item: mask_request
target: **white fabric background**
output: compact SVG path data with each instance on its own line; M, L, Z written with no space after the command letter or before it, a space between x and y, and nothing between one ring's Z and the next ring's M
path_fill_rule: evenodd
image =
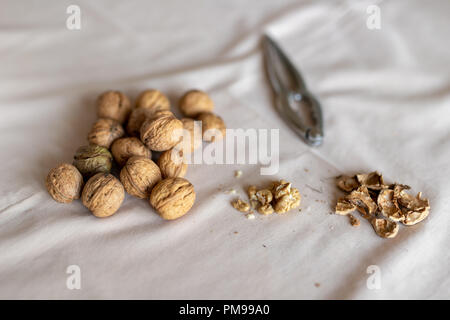
M353 298L449 298L450 114L450 3L446 1L377 1L381 9L381 31L366 29L367 7L373 1L141 1L2 1L0 13L0 148L3 157L0 172L0 298L154 298L255 298L260 299ZM274 178L288 178L303 194L302 211L247 220L228 205L232 197L221 191L233 187L242 192L242 185L264 182L271 178L259 176L259 166L216 166L198 165L190 167L187 177L195 186L198 198L191 212L178 221L166 222L159 218L145 201L127 196L119 212L109 219L96 219L77 201L66 206L52 201L43 184L49 169L62 161L70 162L76 148L86 143L85 137L95 117L95 96L107 89L121 89L133 98L144 88L157 88L168 94L174 105L185 90L196 87L208 91L229 128L280 128L280 172ZM432 209L430 217L418 226L402 227L396 239L386 240L377 237L365 220L359 228L352 228L346 218L330 214L338 193L331 178L337 174L380 170L388 180L406 183L430 198ZM261 62L260 36L268 30L301 69L309 85L323 103L326 135L324 146L314 150L307 147L284 125L274 110ZM66 7L78 3L82 13L82 30L66 30ZM82 290L66 289L66 267L73 264L81 266ZM369 290L366 285L368 265L381 267L381 290ZM233 175L235 169L243 169L243 177L237 181ZM320 194L307 186L324 190Z

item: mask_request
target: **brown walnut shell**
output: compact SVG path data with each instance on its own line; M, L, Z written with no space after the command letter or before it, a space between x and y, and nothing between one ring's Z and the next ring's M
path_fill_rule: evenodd
M162 218L168 220L174 220L186 214L192 207L195 201L195 193L193 185L187 179L176 177L178 178L168 178L161 181L153 188L150 197L150 203Z
M180 142L183 132L183 125L181 121L172 116L162 116L155 119L147 119L143 124L141 128L141 141L150 149L156 151L165 151L170 149Z
M153 89L149 89L142 92L138 98L136 104L136 108L144 108L149 109L154 112L164 110L170 110L170 102L168 98L164 94L158 90Z
M63 203L70 203L75 199L79 199L83 183L83 178L81 174L76 167L70 164L63 163L56 167L51 169L46 179L46 186L49 193L55 201Z
M107 118L115 120L120 123L124 123L128 117L131 111L131 106L130 101L127 96L122 93L118 91L107 91L100 95L97 100L97 114L99 118Z
M199 121L196 125L195 119L187 118L180 119L182 120L184 132L183 139L183 150L186 152L192 152L198 148L202 145L202 129Z
M203 140L210 142L221 139L221 138L225 137L226 131L226 127L224 122L221 117L209 112L205 112L198 115L197 120L202 121L202 126Z
M125 134L124 130L120 123L116 121L111 119L101 118L94 123L91 130L88 135L88 139L89 143L107 148L109 148L113 142L117 139L121 137Z
M190 90L184 94L179 103L179 107L182 113L187 117L194 117L203 112L211 112L214 108L214 104L210 97L204 92L199 90Z
M101 218L113 215L119 208L124 200L125 194L124 189L120 181L111 174L107 173L98 173L88 180L82 192L82 202L95 216Z
M116 161L120 166L124 166L129 158L136 156L142 156L151 159L151 152L138 138L134 137L127 137L118 139L112 144L111 148L111 152L113 156Z
M163 178L180 177L184 177L186 173L188 165L184 161L183 150L179 150L176 148L174 148L163 152L160 156L158 160L158 164L162 174Z
M128 120L128 122L126 128L128 134L132 136L139 137L140 137L140 129L145 120L153 116L154 112L150 109L142 108L136 108L134 109L133 109Z
M139 198L148 198L153 187L157 183L161 180L161 172L158 166L150 159L142 157L131 157L122 169L120 173L120 179L125 189L129 194Z

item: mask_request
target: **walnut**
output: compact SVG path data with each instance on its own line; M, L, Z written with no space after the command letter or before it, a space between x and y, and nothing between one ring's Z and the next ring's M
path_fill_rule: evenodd
M203 112L211 112L214 108L214 104L210 97L206 93L199 90L190 90L184 94L180 101L179 107L181 111L185 116L190 117L194 117Z
M186 173L188 167L184 160L183 150L180 150L176 148L171 149L163 152L158 160L158 164L160 168L163 178L179 177L183 177Z
M147 119L143 124L141 128L141 140L145 143L149 149L156 151L165 151L170 149L180 142L183 132L183 125L181 121L170 115L166 115L155 119Z
M151 110L153 112L164 110L170 110L170 103L167 97L162 93L158 90L153 89L149 89L142 92L139 96L136 103L136 108L142 108Z
M111 148L111 152L113 156L116 161L120 166L124 166L129 158L133 156L142 156L151 159L151 152L138 138L134 137L128 137L126 138L122 138L118 139L112 144Z
M270 204L273 198L272 192L270 190L266 189L263 189L256 192L256 197L261 204L262 205Z
M124 123L128 117L131 111L131 107L130 102L127 96L122 93L118 91L107 91L100 95L97 100L97 114L99 118L107 118L115 120L120 123Z
M148 198L153 187L157 183L161 180L161 172L159 168L151 159L139 156L130 157L120 173L120 179L126 191L131 195L140 198Z
M422 195L420 191L415 198L404 191L403 190L400 194L398 201L402 209L405 218L401 222L406 225L413 225L420 222L426 218L429 214L430 208L429 200L420 198Z
M371 217L370 221L375 231L380 237L387 238L392 238L396 236L398 232L399 227L398 224L392 221L386 219L372 218Z
M105 173L98 173L88 180L82 192L82 202L95 216L101 218L113 215L121 205L125 196L124 189L120 181L111 174Z
M163 219L170 220L176 219L187 213L193 205L195 201L195 193L193 185L187 179L176 177L178 178L168 178L161 181L153 188L150 197L150 203L156 210Z
M291 190L291 183L288 182L284 180L280 180L280 181L273 184L272 191L275 199L278 199L282 197L283 196L290 194Z
M195 123L195 120L190 118L184 118L180 120L183 124L184 133L183 138L183 150L186 152L190 151L191 152L200 147L202 143L202 130L200 125Z
M121 137L125 134L124 130L120 123L114 120L110 119L103 118L96 121L93 126L88 136L88 140L90 144L95 144L107 148L109 148L113 142L117 139Z
M241 212L248 212L250 209L250 205L246 202L240 199L236 199L231 203L233 207L237 210Z
M202 121L202 132L204 141L213 142L218 139L225 137L226 131L226 127L224 122L221 117L209 112L203 112L198 115L197 120Z
M73 164L85 177L89 177L97 173L107 173L111 171L113 157L107 148L95 145L90 145L78 148L74 156Z
M362 186L357 189L352 191L347 197L347 199L355 205L356 205L357 209L361 214L366 215L371 215L375 214L378 209L377 205L372 199L366 186Z
M63 163L52 169L50 171L46 179L46 186L49 193L55 201L63 203L70 203L75 199L79 199L83 183L83 178L81 174L75 166L69 164Z
M154 115L154 111L150 109L144 108L136 108L134 109L133 109L128 120L127 127L126 126L127 133L131 136L140 137L140 129L145 120L146 120Z
M348 192L350 192L355 189L359 187L359 184L355 177L350 177L348 176L342 175L338 177L337 178L337 186L342 190Z

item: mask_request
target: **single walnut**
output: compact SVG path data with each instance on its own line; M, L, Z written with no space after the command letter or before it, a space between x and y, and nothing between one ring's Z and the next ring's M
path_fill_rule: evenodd
M146 90L141 93L137 100L136 104L136 108L143 108L151 110L153 112L164 110L170 110L170 103L168 99L164 94L159 91L154 89L149 89L151 90Z
M97 114L99 118L107 118L115 120L121 123L124 123L128 117L131 111L131 105L129 100L127 96L122 93L118 91L107 91L100 95L97 100Z
M110 119L103 118L96 121L91 129L90 133L88 135L88 140L90 144L98 145L104 147L109 148L113 142L117 139L121 137L125 134L124 130L120 123L114 120Z
M128 193L139 198L148 198L153 187L157 183L161 180L161 172L159 168L151 159L139 156L135 156L128 159L127 163L122 169L120 173L120 180Z
M194 119L188 118L184 118L180 120L183 124L183 130L184 128L182 144L183 142L183 150L186 152L190 151L191 152L198 148L202 145L202 130L201 126L199 122L196 123Z
M187 169L187 163L185 163L184 158L183 150L178 150L176 147L171 149L163 152L158 160L158 164L161 171L163 177L165 178L180 177L184 177L186 173Z
M180 101L179 107L181 111L185 116L190 117L194 117L203 112L211 112L214 108L214 104L210 97L206 93L199 90L190 90L184 94Z
M78 148L74 156L73 164L86 178L100 172L107 173L111 171L113 157L107 148L95 145L91 145Z
M125 196L124 189L120 181L111 174L105 173L98 173L88 180L82 192L82 203L97 217L107 217L113 215L121 205Z
M126 129L127 133L131 136L140 137L140 129L145 120L152 117L154 113L154 111L150 109L144 108L136 108L134 109L133 109L128 120L127 126Z
M193 185L187 179L176 177L178 178L168 178L161 181L153 188L150 197L150 203L157 211L162 218L168 220L176 219L187 213L193 205L195 200L195 193Z
M155 151L165 151L170 149L180 142L183 134L183 125L181 121L172 116L162 116L155 119L147 119L143 124L141 128L141 139L148 148Z
M224 122L221 117L209 112L205 112L198 115L197 120L202 121L202 132L204 141L213 142L216 140L219 140L225 137L226 131L226 127Z
M49 193L55 201L63 203L70 203L75 199L79 199L83 183L83 178L81 174L75 166L68 164L64 163L52 169L51 169L46 179L46 186Z
M250 209L250 205L246 202L240 199L237 199L231 202L232 206L237 210L241 212L248 212Z
M134 137L128 137L126 138L122 138L118 139L112 144L111 148L111 152L113 156L116 161L120 166L124 166L129 158L135 156L140 156L151 159L151 152L138 138Z

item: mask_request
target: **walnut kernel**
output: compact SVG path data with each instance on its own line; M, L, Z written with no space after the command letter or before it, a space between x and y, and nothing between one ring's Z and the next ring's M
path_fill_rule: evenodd
M250 209L250 205L246 202L240 199L237 199L231 202L232 206L237 210L241 212L248 212Z

